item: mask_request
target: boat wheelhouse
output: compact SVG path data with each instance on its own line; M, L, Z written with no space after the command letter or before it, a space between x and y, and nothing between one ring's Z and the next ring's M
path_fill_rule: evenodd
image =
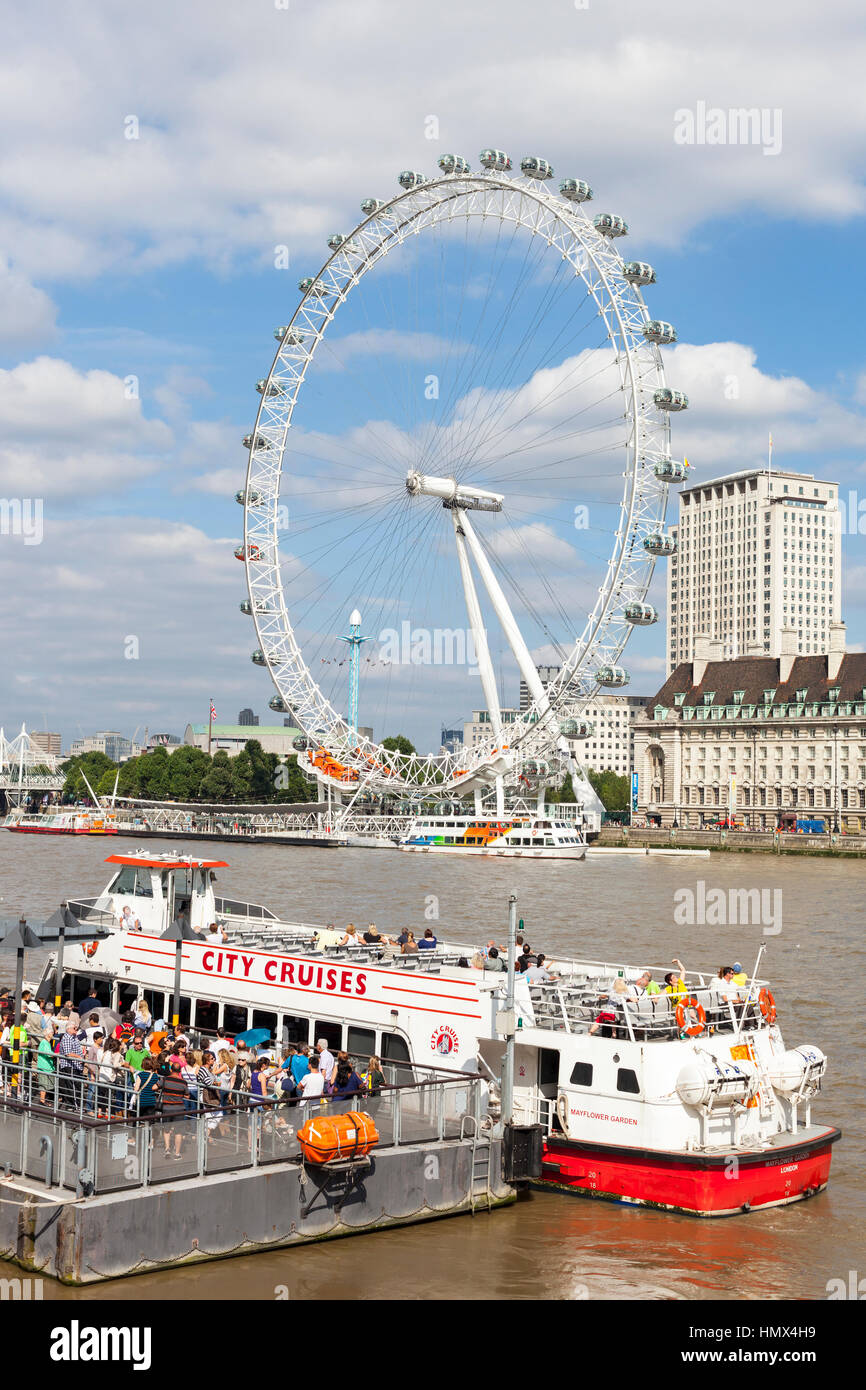
M645 992L645 966L612 961L559 959L547 963L553 979L518 973L515 981L514 1120L544 1129L543 1184L566 1192L706 1216L727 1215L804 1200L826 1188L837 1130L812 1120L812 1106L826 1071L826 1055L815 1045L785 1046L769 979L761 977L721 994L708 972L684 971L673 994ZM432 948L405 955L388 942L349 943L339 930L280 920L260 906L214 897L214 872L222 862L140 855L111 857L121 868L100 898L68 904L75 915L108 931L97 943L66 944L62 992L76 1000L92 993L106 1004L124 1011L143 996L156 1020L170 1015L175 945L160 939L169 903L196 923L215 911L215 931L182 942L180 1019L206 1035L221 1027L231 1034L264 1027L276 1042L313 1043L320 1038L362 1060L375 1053L391 1063L481 1072L489 1081L494 1102L500 1084L508 975L491 955L439 938ZM120 926L129 899L154 909L139 931Z

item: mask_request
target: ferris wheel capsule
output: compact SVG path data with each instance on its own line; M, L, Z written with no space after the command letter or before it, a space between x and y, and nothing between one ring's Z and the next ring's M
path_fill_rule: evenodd
M659 613L655 607L644 603L635 602L625 605L624 614L627 621L636 626L649 626L659 621Z
M269 383L267 379L260 379L256 384L256 391L261 395L271 397L276 397L284 394L284 387L280 382L271 380Z
M580 202L591 200L593 196L593 190L586 181L569 178L561 181L559 187L560 194L569 201Z
M598 232L605 236L612 237L622 236L628 234L628 224L623 218L613 214L604 213L596 216L593 220L593 224Z
M416 171L404 170L398 176L398 182L404 189L410 190L424 184L429 180L421 173Z
M239 609L245 616L252 616L253 611L251 601L248 599L243 599L239 604Z
M651 555L661 557L667 557L674 554L677 549L677 542L673 537L661 532L652 532L645 537L642 543L645 550Z
M630 676L623 666L613 665L600 667L596 674L596 678L600 686L612 688L619 688L629 684Z
M502 172L508 171L512 168L511 159L504 151L492 149L483 149L479 155L480 163L487 169Z
M287 713L287 707L281 696L275 695L268 700L268 705L271 710L278 713Z
M678 390L665 387L654 392L653 401L659 409L670 412L681 411L688 408L688 398L686 394Z
M314 278L308 276L298 282L298 288L303 294L318 298L326 297L327 291L325 286Z
M374 198L365 198L360 205L362 213L366 216L371 216L385 206L384 201Z
M682 461L665 458L657 461L654 465L654 473L660 479L667 482L680 482L685 479L687 471L686 464Z
M262 501L262 495L257 489L240 489L235 494L235 500L239 505L243 506L247 505L254 506L260 505Z
M240 561L248 560L258 560L260 557L260 551L258 546L252 543L246 546L241 544L234 548L234 557Z
M520 167L523 174L527 177L543 180L553 177L554 171L553 166L546 160L530 154L521 159Z
M246 450L255 449L266 449L270 448L270 443L263 435L249 433L243 437L243 446Z
M445 153L437 162L439 167L445 174L463 174L469 172L470 168L469 162L460 156L449 153Z
M651 320L643 325L643 334L647 341L657 344L664 345L673 343L677 341L676 329L669 323L658 320Z
M629 283L641 287L656 283L656 275L653 267L647 263L636 261L625 262L623 269L623 276Z
M303 736L297 736L292 741L292 747L299 752L306 751L314 746L313 742L309 739Z
M559 731L564 737L572 739L583 740L591 736L594 731L594 725L589 720L569 718L560 722Z
M263 667L267 664L265 656L261 649L256 649L251 654L251 661L258 666Z
M280 326L275 328L273 336L276 340L281 342L285 339L285 346L300 346L304 341L304 335L297 330L293 329L288 326Z

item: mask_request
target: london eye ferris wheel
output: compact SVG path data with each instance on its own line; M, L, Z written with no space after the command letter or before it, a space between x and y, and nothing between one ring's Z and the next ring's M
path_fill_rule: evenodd
M668 485L683 480L686 466L670 453L670 414L687 407L687 397L666 385L661 347L677 340L671 324L650 316L642 291L656 282L652 266L619 253L629 227L618 214L591 215L592 188L575 177L550 185L554 170L544 159L528 155L515 171L505 152L488 149L475 172L459 155L443 155L435 178L405 170L391 199L367 198L357 226L328 238L329 255L319 270L300 281L301 298L290 321L276 330L277 347L249 436L246 485L236 495L244 510L244 540L234 553L245 565L249 593L240 606L254 621L258 644L251 659L268 670L277 692L270 703L301 727L316 775L340 787L457 796L539 772L548 756L589 731L581 712L597 690L626 687L630 676L619 661L632 630L659 620L647 596L656 558L671 555L675 545L664 529ZM489 731L457 753L411 754L386 749L358 729L357 709L343 710L348 682L337 637L351 612L355 639L362 619L371 638L359 660L365 710L402 728L413 707L432 724L459 708L484 708ZM522 709L503 697L523 682ZM543 682L537 668L545 663L558 673ZM468 640L456 651L455 630Z

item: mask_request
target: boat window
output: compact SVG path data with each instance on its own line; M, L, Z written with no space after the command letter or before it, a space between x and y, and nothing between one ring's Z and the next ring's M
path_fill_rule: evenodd
M135 896L153 898L153 892L151 875L149 870L139 868L136 872L134 891Z
M178 1018L180 1023L186 1025L190 1025L191 1015L191 1001L190 997L181 995L179 998L179 1005ZM171 994L168 998L169 1009L172 1005L173 997Z
M195 1027L204 1030L215 1030L218 1026L219 1004L215 1001L204 999L197 999L195 1009Z
M112 886L112 892L116 893L133 894L135 890L136 870L134 866L130 865L125 865L120 869Z
M357 1027L349 1026L347 1032L346 1051L357 1060L359 1059L365 1062L375 1053L375 1031Z
M277 1032L277 1014L273 1012L253 1009L251 1028L267 1028L271 1036L272 1040L276 1038Z
M95 996L99 1001L101 1006L110 1007L112 984L108 980L92 979L87 987L89 993ZM86 997L82 994L81 998Z
M382 1040L382 1057L387 1060L398 1062L410 1062L410 1056L407 1044L404 1038L396 1034L383 1033Z
M342 1045L342 1024L331 1021L324 1021L316 1020L314 1026L313 1041L314 1045L322 1038L326 1039L330 1050L340 1049Z
M638 1094L640 1089L636 1074L633 1070L625 1068L619 1068L617 1074L617 1090L624 1092Z
M588 1086L592 1085L593 1071L593 1064L585 1062L576 1062L573 1068L570 1077L570 1084Z
M230 1033L236 1033L246 1031L248 1009L231 1004L225 1004L224 1011L223 1027Z
M63 1003L68 999L72 998L75 988L74 982L75 978L72 974L65 972L62 977L60 991Z
M165 1005L164 992L147 988L143 988L139 996L144 998L147 1001L148 1007L154 1019L163 1019L165 1015Z
M547 847L553 847L555 843L554 838L547 836L544 840L544 845Z
M121 1013L129 1011L134 1011L139 996L137 987L134 983L124 982L118 982L117 991L117 1010Z
M307 1044L309 1037L309 1019L305 1017L285 1015L282 1022L281 1035L283 1044Z

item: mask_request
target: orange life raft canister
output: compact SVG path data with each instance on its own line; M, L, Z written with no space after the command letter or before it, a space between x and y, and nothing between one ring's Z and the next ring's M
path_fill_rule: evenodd
M380 1139L371 1116L363 1112L353 1112L337 1115L319 1114L309 1120L298 1132L297 1136L306 1160L312 1163L324 1163L337 1159L347 1159L365 1156Z

